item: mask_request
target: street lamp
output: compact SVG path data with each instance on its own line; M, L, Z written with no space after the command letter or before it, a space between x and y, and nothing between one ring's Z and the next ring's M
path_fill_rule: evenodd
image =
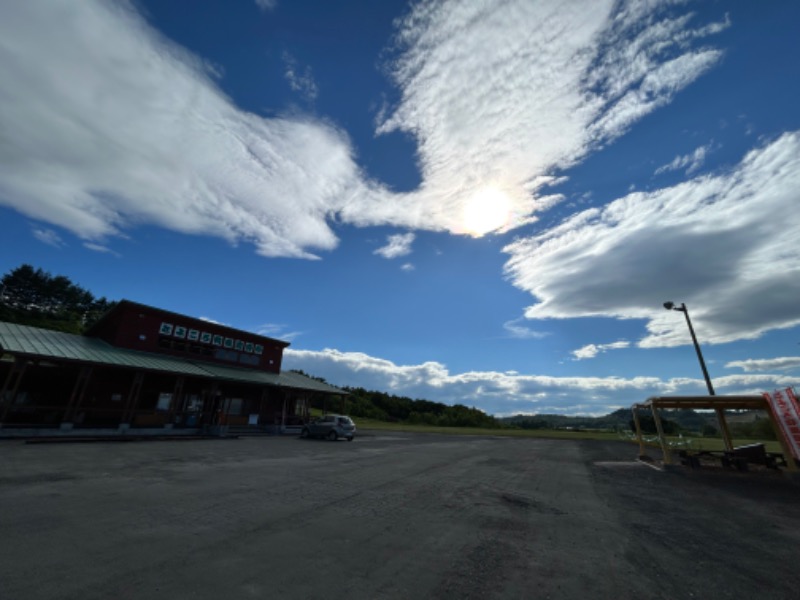
M710 395L714 396L715 392L705 364L703 356L692 325L686 305L682 302L680 306L676 306L673 302L668 301L663 303L664 309L683 312L687 323L702 370L708 390Z

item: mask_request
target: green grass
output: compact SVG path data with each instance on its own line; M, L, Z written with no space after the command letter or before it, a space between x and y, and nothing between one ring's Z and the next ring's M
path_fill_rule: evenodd
M697 437L687 438L668 437L668 440L673 444L672 449L683 449L699 451L722 451L726 449L722 438ZM773 440L763 441L751 439L738 439L734 438L732 441L734 447L744 446L756 443L764 443L767 452L783 452L779 442ZM661 447L657 441L646 445Z
M439 427L420 424L393 423L363 418L354 418L359 430L374 430L400 432L430 433L450 435L470 435L539 438L562 439L587 439L620 441L620 435L614 432L584 431L529 429L480 428L464 427Z
M617 432L581 430L522 429L454 427L440 427L421 424L394 423L358 417L354 419L359 430L425 433L451 435L497 436L521 438L614 441L622 441L638 444L634 436L630 438ZM673 451L684 449L699 451L721 451L725 449L722 438L706 437L684 437L668 436L667 439ZM776 441L764 441L767 452L783 452L780 444ZM645 446L660 450L660 444L656 436L646 435ZM758 443L758 440L748 439L733 439L734 447Z

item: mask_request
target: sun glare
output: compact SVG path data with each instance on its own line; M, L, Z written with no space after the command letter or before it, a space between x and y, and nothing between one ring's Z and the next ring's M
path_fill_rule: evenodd
M476 237L480 237L490 232L500 229L508 223L511 205L509 197L503 192L495 188L484 188L475 194L464 207L463 224L465 232Z

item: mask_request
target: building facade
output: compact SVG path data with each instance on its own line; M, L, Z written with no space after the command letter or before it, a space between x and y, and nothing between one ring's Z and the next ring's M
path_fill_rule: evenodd
M83 336L0 322L0 438L25 435L128 434L187 434L255 431L272 432L290 431L308 418L311 406L344 412L345 391L297 373L281 371L283 352L288 343L123 299Z

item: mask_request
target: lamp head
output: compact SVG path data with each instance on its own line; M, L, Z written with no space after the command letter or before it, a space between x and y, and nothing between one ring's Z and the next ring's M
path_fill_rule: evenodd
M668 301L663 303L664 308L668 310L671 310L675 307L674 302L670 301Z

